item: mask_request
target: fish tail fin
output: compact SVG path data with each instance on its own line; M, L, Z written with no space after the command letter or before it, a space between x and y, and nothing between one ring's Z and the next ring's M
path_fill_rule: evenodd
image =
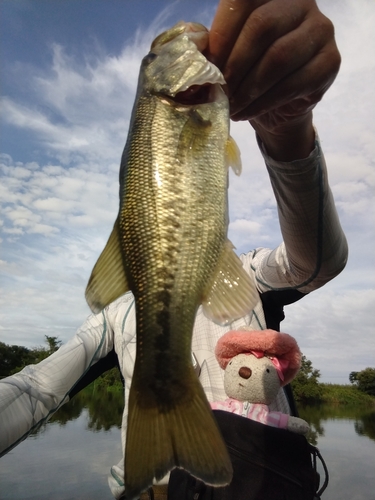
M218 486L229 484L232 478L232 465L226 447L200 383L197 378L194 385L194 390L190 391L191 397L183 398L180 403L165 410L155 407L140 407L134 395L130 394L125 460L125 486L126 498L130 500L138 499L141 492L145 491L153 483L154 479L160 480L174 467L184 468L191 474L207 484Z

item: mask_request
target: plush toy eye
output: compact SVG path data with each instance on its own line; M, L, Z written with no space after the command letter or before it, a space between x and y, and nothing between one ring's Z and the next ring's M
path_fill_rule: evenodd
M267 373L270 373L270 370L268 368L266 369Z
M229 364L230 366L232 363L232 361L230 361Z

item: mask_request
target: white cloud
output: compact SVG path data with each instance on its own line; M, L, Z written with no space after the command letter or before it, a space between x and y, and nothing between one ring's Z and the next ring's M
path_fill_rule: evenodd
M152 40L163 27L171 9L165 8L148 28L143 30L137 29L133 37L124 47L119 56L109 56L99 47L96 51L86 55L84 64L78 64L74 57L68 55L62 45L52 44L50 48L52 60L50 67L43 70L24 66L23 73L25 81L31 80L27 90L30 96L25 103L6 96L1 98L2 118L8 124L32 133L45 150L65 166L77 162L88 162L92 172L105 171L115 163L117 167L125 140L136 89L141 58L148 52Z
M30 177L31 173L27 168L16 166L13 170L13 175L14 177L19 179L26 178Z
M15 164L10 157L3 155L0 164L2 194L1 199L3 223L2 230L2 289L0 298L2 341L12 344L17 343L31 346L43 343L44 335L56 335L66 342L89 312L84 297L84 290L93 265L104 245L114 221L118 207L118 168L102 168L100 164L95 165L94 174L88 162L77 163L68 170L60 165ZM25 170L29 171L29 175L18 175Z
M351 371L359 371L368 366L373 366L375 357L375 345L373 339L373 311L375 300L375 289L351 289L346 286L345 272L335 280L335 281L297 303L286 307L286 318L281 328L295 336L303 353L313 361L313 366L321 370L322 380L340 383L348 383L348 376Z

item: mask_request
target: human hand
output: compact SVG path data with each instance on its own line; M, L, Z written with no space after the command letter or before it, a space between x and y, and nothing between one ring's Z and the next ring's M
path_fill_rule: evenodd
M312 110L333 82L339 69L341 59L335 42L333 24L319 10L314 0L221 0L211 27L209 42L209 57L223 72L228 85L231 118L235 121L248 119L268 147L273 142L289 137L303 134L309 146L310 152L314 136L312 126Z

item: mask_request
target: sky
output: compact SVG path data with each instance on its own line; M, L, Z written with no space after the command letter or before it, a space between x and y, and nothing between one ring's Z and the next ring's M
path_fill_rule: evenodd
M83 295L92 269L108 238L118 210L118 180L119 162L126 139L141 59L148 52L150 43L157 34L180 20L197 21L210 27L217 1L91 0L66 0L62 2L46 0L0 0L0 91L1 95L0 142L0 342L31 347L43 345L45 336L57 336L64 342L69 340L90 312ZM328 166L330 183L350 250L348 266L335 280L286 309L282 330L296 337L302 351L321 373L321 382L348 383L349 373L375 365L375 212L374 194L375 122L375 94L372 87L375 77L375 2L371 0L320 0L317 5L335 24L337 42L342 56L341 72L314 113L314 121L319 133ZM231 220L229 235L239 254L260 246L274 248L281 242L275 202L263 161L249 123L233 123L230 130L241 150L244 171L239 179L230 173L229 203Z

